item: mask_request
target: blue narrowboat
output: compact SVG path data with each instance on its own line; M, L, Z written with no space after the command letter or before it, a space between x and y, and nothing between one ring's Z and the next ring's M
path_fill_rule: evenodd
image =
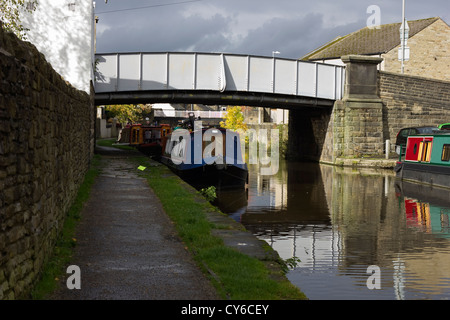
M426 184L438 187L450 188L450 134L443 131L431 134L411 136L408 138L403 160L400 158L396 165L395 170L397 178L407 181Z
M168 135L161 158L161 162L166 165L183 179L191 181L207 180L213 184L219 182L224 185L246 185L248 182L248 170L241 147L240 135L236 132L219 128L201 128L196 130L177 129Z

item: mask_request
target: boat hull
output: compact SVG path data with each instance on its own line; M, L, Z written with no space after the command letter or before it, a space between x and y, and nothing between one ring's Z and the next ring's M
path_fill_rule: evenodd
M161 162L170 168L174 172L184 180L197 186L201 186L205 187L213 185L215 186L228 187L245 186L248 182L248 170L245 164L241 166L231 165L206 164L198 165L180 165L174 164L170 158L162 156L161 158Z
M408 181L430 185L438 187L446 188L450 188L450 167L430 164L419 163L405 162L400 162L395 166L396 177L403 180Z

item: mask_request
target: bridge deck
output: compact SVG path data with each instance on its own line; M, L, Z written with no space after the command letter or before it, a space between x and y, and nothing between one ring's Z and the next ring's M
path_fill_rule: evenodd
M177 102L195 101L230 104L230 100L238 100L251 105L284 104L288 103L303 104L330 104L326 101L342 99L345 70L343 67L297 60L255 56L214 53L193 53L167 52L165 53L113 53L96 55L96 104L130 101Z

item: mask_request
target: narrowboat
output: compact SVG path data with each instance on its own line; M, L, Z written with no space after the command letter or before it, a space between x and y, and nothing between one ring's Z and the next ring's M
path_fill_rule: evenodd
M245 186L248 182L248 170L241 147L241 143L239 133L221 128L201 128L193 130L189 130L180 128L173 131L167 138L161 158L161 162L167 166L178 175L185 180L198 182L206 180L209 185L236 186Z
M171 128L169 124L152 125L134 124L126 127L122 130L120 142L123 143L127 143L146 155L153 156L160 156L163 150L163 145L165 145L165 141L171 132Z
M402 180L426 184L438 187L450 188L450 133L443 132L435 132L429 135L423 135L409 136L407 141L405 154L403 162L401 156L395 167L396 177Z

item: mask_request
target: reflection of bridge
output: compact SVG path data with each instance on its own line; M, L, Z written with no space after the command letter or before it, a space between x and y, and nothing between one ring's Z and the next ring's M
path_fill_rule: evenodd
M294 60L266 57L213 53L110 53L96 55L96 69L95 100L97 105L121 103L201 103L206 104L264 106L288 108L298 106L333 106L334 101L342 98L345 71L344 67Z

